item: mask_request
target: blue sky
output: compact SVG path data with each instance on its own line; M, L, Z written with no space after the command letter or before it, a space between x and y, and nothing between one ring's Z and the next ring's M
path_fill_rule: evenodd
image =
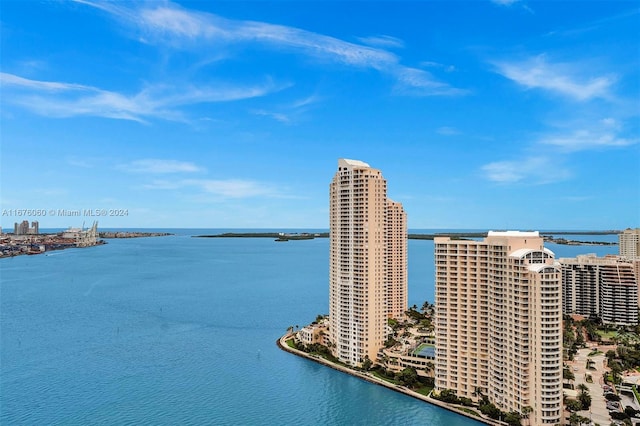
M634 1L536 1L288 2L110 2L80 1L3 1L1 5L1 224L5 229L26 218L14 209L39 209L50 213L39 219L41 227L78 226L94 218L53 216L60 210L126 210L126 216L100 217L100 227L328 228L328 186L340 158L359 159L381 170L388 181L388 197L405 204L410 228L549 229L617 229L640 226L640 5Z

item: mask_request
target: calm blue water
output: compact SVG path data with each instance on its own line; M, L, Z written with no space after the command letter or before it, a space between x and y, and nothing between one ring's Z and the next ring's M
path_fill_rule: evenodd
M278 350L274 342L289 326L310 323L318 313L328 313L328 239L276 243L269 239L196 239L188 235L220 230L172 230L181 236L110 241L106 246L53 252L49 255L25 256L0 260L0 424L172 424L265 425L309 424L314 425L370 424L475 425L479 423ZM409 241L410 304L420 305L427 299L433 301L433 242ZM583 252L597 252L602 247L583 247ZM610 246L607 252L616 253L617 246Z

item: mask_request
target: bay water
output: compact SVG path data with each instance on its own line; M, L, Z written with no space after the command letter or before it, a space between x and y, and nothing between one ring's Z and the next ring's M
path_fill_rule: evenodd
M225 230L166 230L175 236L109 240L106 245L82 249L72 249L0 260L0 424L22 425L153 424L272 425L476 425L480 423L279 350L275 343L288 327L310 323L319 314L328 314L328 239L276 242L269 238L191 238L193 234L220 233ZM425 300L433 301L433 241L409 240L409 304L421 306ZM599 255L617 252L617 246L549 246L561 258L594 251Z

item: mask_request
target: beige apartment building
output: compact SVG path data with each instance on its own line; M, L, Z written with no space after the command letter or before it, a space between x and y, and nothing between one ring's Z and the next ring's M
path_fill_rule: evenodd
M637 282L640 286L640 228L633 229L629 228L618 234L619 246L619 255L631 261L633 265L634 273ZM638 290L638 305L640 308L640 287Z
M633 229L629 228L618 234L619 246L619 255L631 259L640 258L640 228Z
M401 203L387 200L386 219L386 260L387 286L386 290L387 296L387 317L399 319L403 317L408 308L407 269L408 240L407 237L407 221L406 214Z
M599 317L603 322L621 325L634 325L638 323L638 283L634 271L634 261L624 257L611 255L603 257L598 257L594 254L579 255L575 258L560 258L559 262L562 268L563 306L563 314L578 314L586 317L595 316Z
M437 390L448 389L454 390L458 396L479 400L479 391L504 412L515 411L522 414L527 406L534 410L529 414L530 424L559 424L562 419L562 329L561 272L554 262L554 253L543 247L543 239L538 232L492 232L482 241L435 238L436 297L436 343L435 384Z
M407 228L406 215L401 204L387 199L387 184L380 171L361 161L340 159L337 171L330 186L330 338L334 355L346 364L359 365L367 357L374 362L387 337L387 317L400 317L407 308Z

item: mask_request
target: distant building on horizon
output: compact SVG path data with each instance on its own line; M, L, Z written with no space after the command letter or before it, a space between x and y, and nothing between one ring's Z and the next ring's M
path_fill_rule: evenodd
M374 362L387 337L387 321L389 317L401 318L407 309L407 225L406 214L401 204L387 199L387 183L380 171L361 161L344 159L339 159L337 171L330 185L330 275L329 331L333 354L341 361L351 365L359 365L367 358Z
M562 337L561 270L555 265L553 252L546 248L538 232L490 231L484 241L458 240L442 237L435 238L436 342L435 383L436 391L452 389L458 397L466 397L477 401L483 394L502 411L513 411L523 414L531 408L529 424L561 424L563 419L562 367Z
M630 229L632 228L628 228L618 235L619 245L619 255L631 260L634 266L634 272L636 280L640 283L640 228ZM638 304L640 307L640 290L639 288L638 299Z
M632 259L640 258L640 228L633 229L629 228L618 234L619 246L619 255L627 258Z
M70 227L66 230L65 230L60 234L62 238L66 239L75 240L78 247L86 247L94 245L97 243L99 235L97 228L98 226L98 222L94 220L92 227L87 229L81 228L74 228Z
M24 220L20 223L15 222L14 227L14 235L35 235L39 234L39 221L33 221L30 228L28 220Z
M587 317L597 316L605 323L610 323L620 325L638 325L638 307L640 303L640 292L638 288L638 281L634 271L640 263L640 259L632 260L626 257L610 255L603 257L598 257L594 254L579 255L575 258L560 258L559 262L562 268L563 304L563 314L577 314Z

